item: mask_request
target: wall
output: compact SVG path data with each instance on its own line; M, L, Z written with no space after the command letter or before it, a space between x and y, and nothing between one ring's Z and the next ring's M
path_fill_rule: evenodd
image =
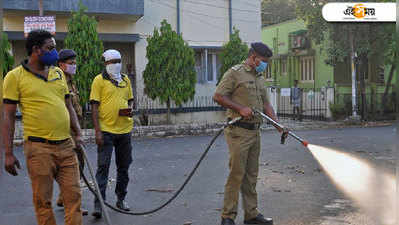
M225 111L215 111L213 112L203 112L181 113L177 113L175 114L171 113L171 123L174 124L191 124L195 123L204 124L202 123L212 124L226 121ZM166 114L153 114L149 115L149 125L155 125L166 124Z

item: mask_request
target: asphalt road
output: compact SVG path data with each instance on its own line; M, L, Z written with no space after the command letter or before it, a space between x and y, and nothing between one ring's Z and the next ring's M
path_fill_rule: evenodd
M378 225L369 217L351 199L338 190L309 151L303 147L293 139L288 139L286 145L280 145L279 135L274 130L262 133L262 144L261 163L258 183L259 207L265 216L273 217L276 225L339 225L343 224L368 225ZM172 192L178 188L194 165L211 138L210 136L194 136L157 139L133 139L134 161L130 169L131 178L127 200L133 211L144 211L155 208L172 196ZM220 136L190 183L177 199L164 209L154 214L146 216L128 216L109 211L114 225L181 225L185 224L202 225L220 224L220 209L222 208L224 185L228 172L228 154L224 138ZM375 128L353 128L301 131L296 133L312 143L333 148L353 154L394 175L395 167L393 153L393 127L377 127ZM6 174L1 177L0 206L0 225L36 225L31 198L31 189L21 147L17 147L14 152L23 165L19 177L12 177ZM114 188L115 184L115 167L114 162L111 167L110 184L107 194L109 203L115 204ZM91 211L93 206L93 197L88 190L83 190L83 206ZM54 209L58 224L63 224L63 210L55 205L55 197L58 193L58 187L55 183L54 201ZM103 220L95 220L91 215L84 217L84 225L100 225L105 224ZM95 168L96 149L94 144L88 144L88 154ZM235 223L239 225L243 224L242 209Z

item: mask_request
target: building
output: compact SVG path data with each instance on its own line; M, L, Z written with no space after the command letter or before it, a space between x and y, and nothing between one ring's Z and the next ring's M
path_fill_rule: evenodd
M262 40L270 46L273 50L274 54L272 62L266 74L268 85L276 85L282 87L292 87L295 79L299 81L299 86L306 88L320 88L327 85L328 82L334 85L334 68L324 63L326 58L325 53L320 51L321 47L316 45L309 40L306 35L306 27L303 21L295 19L273 25L264 27L262 31Z
M329 108L329 102L320 102L323 99L330 98L330 102L337 103L345 105L347 112L351 112L352 79L350 59L348 58L343 62L339 63L335 66L331 66L325 63L327 58L326 51L323 44L317 45L307 37L307 32L305 22L299 19L294 19L284 22L264 27L262 30L262 40L270 46L273 50L274 54L272 62L265 75L267 79L267 86L276 86L280 88L288 88L293 86L294 79L299 81L299 87L309 90L314 89L316 100L311 100L314 102L319 102L322 108ZM375 55L370 57L365 65L356 64L357 73L358 101L359 111L364 117L367 112L382 110L382 96L387 86L389 77L390 67L384 65L379 58L383 58ZM326 96L329 87L335 88L332 96ZM312 103L316 108L309 109L310 111L319 110L317 104ZM393 98L388 98L389 104L393 104ZM393 87L391 87L389 93L391 93Z
M94 16L98 22L98 30L100 39L104 42L104 49L114 48L122 52L123 60L123 72L134 75L133 84L138 99L145 98L142 74L147 62L146 55L147 37L151 35L155 27L159 27L162 20L166 19L176 31L182 34L183 38L196 51L196 69L198 73L198 83L196 87L196 97L209 100L215 89L220 63L218 55L222 45L228 41L230 33L235 26L239 31L244 42L250 43L261 39L261 23L260 0L218 0L212 1L200 0L82 0L83 4L88 7L88 13ZM38 0L4 0L4 29L12 43L13 53L17 63L26 57L24 46L24 17L38 15ZM59 1L43 0L44 8L44 15L56 15L56 37L59 48L62 48L62 43L67 33L67 22L71 11L77 10L79 0L69 0ZM204 119L210 119L209 115L205 115Z

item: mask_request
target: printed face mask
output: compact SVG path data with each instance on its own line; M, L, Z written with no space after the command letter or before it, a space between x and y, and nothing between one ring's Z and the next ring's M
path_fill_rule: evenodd
M75 75L76 73L76 68L77 68L76 64L70 65L72 64L66 64L66 70L65 72L71 75Z
M261 73L265 71L267 67L268 63L267 65L267 62L265 62L261 61L259 65L259 66L256 67L256 71L259 73Z

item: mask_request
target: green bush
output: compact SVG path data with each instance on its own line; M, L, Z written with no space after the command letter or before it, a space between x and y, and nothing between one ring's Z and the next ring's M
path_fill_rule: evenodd
M333 119L336 120L345 116L347 112L346 113L345 106L345 105L338 103L334 103L330 102L329 105L330 110L332 114Z

